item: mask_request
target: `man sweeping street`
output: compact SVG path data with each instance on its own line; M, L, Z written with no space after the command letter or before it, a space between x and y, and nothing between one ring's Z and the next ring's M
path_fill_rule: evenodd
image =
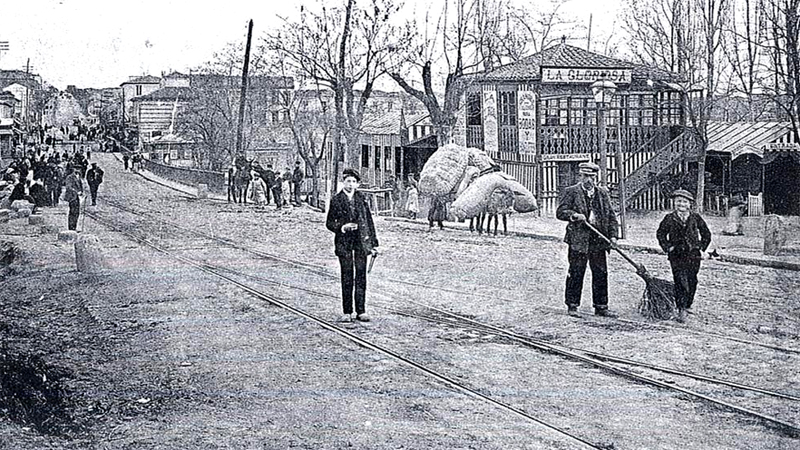
M566 188L561 198L556 214L559 220L568 221L564 241L569 245L568 254L569 267L565 291L565 302L570 316L579 316L578 308L580 304L587 261L592 272L592 290L595 315L615 317L608 309L608 280L606 253L611 249L610 245L616 245L618 225L615 213L612 207L609 192L604 188L596 184L600 166L589 162L579 164L580 181L575 185ZM609 239L608 243L584 224L589 223Z

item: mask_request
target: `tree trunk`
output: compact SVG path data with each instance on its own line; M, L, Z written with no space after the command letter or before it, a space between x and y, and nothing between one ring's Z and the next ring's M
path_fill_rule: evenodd
M320 159L316 159L309 167L311 172L312 178L312 193L310 204L315 207L319 208L319 165Z
M705 163L706 153L705 144L701 144L701 148L698 153L697 180L696 207L697 214L702 214L704 210L704 201L705 179Z

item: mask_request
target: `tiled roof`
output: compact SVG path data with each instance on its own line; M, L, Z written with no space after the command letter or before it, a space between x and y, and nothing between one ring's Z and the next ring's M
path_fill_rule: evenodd
M174 101L177 99L181 101L188 101L197 98L197 96L192 88L186 87L164 87L148 94L133 98L132 102L153 101Z
M122 83L120 86L128 84L160 84L161 79L154 76L147 75L135 78L134 78Z
M400 134L401 128L401 111L398 109L387 112L373 113L366 114L362 123L361 132L364 134L388 135L393 134ZM429 115L426 113L406 113L404 118L406 127L419 122Z
M680 78L677 74L660 69L605 56L576 47L562 43L520 60L494 69L482 75L476 75L478 80L495 81L511 80L516 81L528 81L539 80L541 75L541 67L589 68L632 69L633 78L659 80L657 81L676 80Z
M733 159L744 153L752 153L762 157L764 152L764 146L777 140L789 133L791 129L791 124L787 122L737 122L733 123L717 122L710 122L708 128L708 136L709 142L707 150L713 151L730 152Z

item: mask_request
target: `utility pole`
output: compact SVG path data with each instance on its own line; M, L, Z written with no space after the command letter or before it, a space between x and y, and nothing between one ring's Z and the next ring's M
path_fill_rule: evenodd
M242 77L240 100L238 120L237 131L237 135L235 155L238 157L243 155L242 145L243 135L243 126L245 111L246 99L248 80L248 73L250 54L251 43L253 24L253 20L251 19L248 26L248 31Z
M25 113L25 123L26 133L29 134L30 132L30 86L26 84L25 89L26 96L24 109ZM26 67L26 76L27 74L29 79L30 75L30 58L27 58ZM26 136L26 140L30 138L30 136Z

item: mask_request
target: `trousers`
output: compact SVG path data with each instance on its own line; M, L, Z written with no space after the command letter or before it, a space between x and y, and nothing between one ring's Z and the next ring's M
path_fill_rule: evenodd
M693 256L670 258L670 263L673 275L674 287L674 295L676 302L676 306L681 309L691 308L693 303L698 282L697 276L699 271L701 259L699 255Z
M583 286L583 282L586 270L587 262L592 272L592 286L593 306L597 309L607 309L608 305L608 277L606 255L606 250L590 249L588 253L577 252L570 248L568 252L569 269L566 282L565 297L565 302L568 307L576 307L580 305Z
M79 216L80 212L80 202L79 198L77 198L68 202L69 206L68 219L68 230L76 230Z
M365 313L365 301L367 278L367 254L360 251L350 251L347 256L339 256L341 272L342 298L343 314L353 314L353 303L355 299L355 310L356 314L361 314Z

